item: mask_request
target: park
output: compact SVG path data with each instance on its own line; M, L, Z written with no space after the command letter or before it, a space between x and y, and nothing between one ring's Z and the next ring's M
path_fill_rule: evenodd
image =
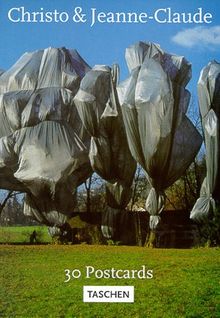
M190 94L186 87L191 77L191 65L184 57L165 52L159 45L147 42L138 42L126 49L126 58L130 74L125 81L119 82L119 66L96 65L92 69L76 50L64 48L49 48L24 54L13 67L0 75L1 102L0 107L0 188L5 190L1 205L2 222L6 225L16 225L9 220L17 215L17 222L23 218L19 210L22 206L24 215L29 219L27 226L2 226L0 230L1 276L1 299L0 316L5 317L144 317L219 317L220 308L219 289L220 238L219 193L219 83L220 65L213 60L201 72L198 86L201 121L200 128L196 127L194 119L188 117L187 110L190 103ZM83 289L84 285L130 285L135 287L134 304L89 304L83 302ZM205 145L205 154L200 151L203 141Z

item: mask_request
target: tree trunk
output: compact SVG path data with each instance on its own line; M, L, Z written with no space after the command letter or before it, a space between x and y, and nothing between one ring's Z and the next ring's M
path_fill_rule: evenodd
M156 247L156 231L154 230L150 230L150 232L146 239L145 246L145 247L152 248Z
M92 176L90 176L88 180L88 183L86 179L85 186L87 195L86 202L86 208L88 213L92 212L91 211L91 190L92 180Z
M6 197L0 205L0 217L1 215L1 214L3 210L7 203L7 202L12 195L13 191L9 191Z
M142 246L142 236L141 227L140 216L138 212L136 212L135 215L135 228L136 244L138 246Z

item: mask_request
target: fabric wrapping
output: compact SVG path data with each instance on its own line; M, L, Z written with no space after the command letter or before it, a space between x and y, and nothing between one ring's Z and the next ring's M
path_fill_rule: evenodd
M206 176L201 186L200 195L193 208L190 217L194 220L201 221L208 217L210 212L216 209L216 201L220 201L219 186L220 181L219 165L220 161L219 150L219 130L220 108L220 64L215 61L211 61L207 66L202 69L198 83L198 89L199 103L203 129L206 152Z
M108 220L108 224L102 227L104 236L109 237L114 234L114 218L120 210L124 209L130 200L131 194L131 187L136 167L135 161L132 157L128 146L124 127L120 108L118 101L116 88L118 73L118 69L115 65L113 68L103 65L97 65L85 75L81 82L79 90L74 99L79 115L86 129L91 136L91 141L89 155L91 165L94 171L102 177L106 182L106 198L109 209L105 213L104 219Z
M131 153L134 158L145 170L151 187L146 203L146 209L150 214L150 228L154 230L157 226L160 220L159 215L164 207L164 190L179 178L188 167L197 153L202 143L202 138L191 122L186 116L188 106L190 98L190 94L185 88L191 77L191 65L182 57L169 54L164 52L157 44L150 43L139 42L126 50L126 58L130 74L129 78L120 84L117 88L119 100L121 107L128 142Z
M0 75L0 187L5 189L21 191L26 193L24 207L24 213L45 224L61 226L72 215L76 202L76 188L91 175L92 171L88 156L89 152L90 136L86 133L78 114L73 99L79 88L80 82L90 68L75 50L49 48L44 50L24 54L12 68Z

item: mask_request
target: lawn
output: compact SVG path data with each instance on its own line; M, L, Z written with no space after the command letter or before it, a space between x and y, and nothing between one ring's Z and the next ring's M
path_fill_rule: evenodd
M48 230L46 226L7 226L1 227L0 225L0 244L3 243L17 243L15 244L22 243L29 243L30 241L30 236L33 232L35 230L37 234L37 241L40 243L51 243L52 240L50 234L49 236Z
M1 273L0 296L1 302L0 317L18 317L29 318L64 317L91 318L100 317L111 318L115 317L172 318L190 317L195 318L209 318L220 317L220 249L216 248L191 249L187 250L166 249L149 249L138 247L116 246L66 245L0 245L0 269ZM135 289L135 303L83 303L82 298L83 285L132 285ZM94 277L86 278L83 271L88 264L98 269L109 269L113 267L117 269L140 269L144 264L148 269L152 269L154 277L150 279L99 279ZM78 279L72 279L65 284L65 269L78 269L82 271L82 276Z

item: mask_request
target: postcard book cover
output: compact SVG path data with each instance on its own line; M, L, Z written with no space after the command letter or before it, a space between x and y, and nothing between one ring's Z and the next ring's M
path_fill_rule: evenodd
M123 317L150 318L220 317L220 124L220 1L116 0L53 0L0 0L0 25L1 33L0 56L0 318L45 318L119 318Z

